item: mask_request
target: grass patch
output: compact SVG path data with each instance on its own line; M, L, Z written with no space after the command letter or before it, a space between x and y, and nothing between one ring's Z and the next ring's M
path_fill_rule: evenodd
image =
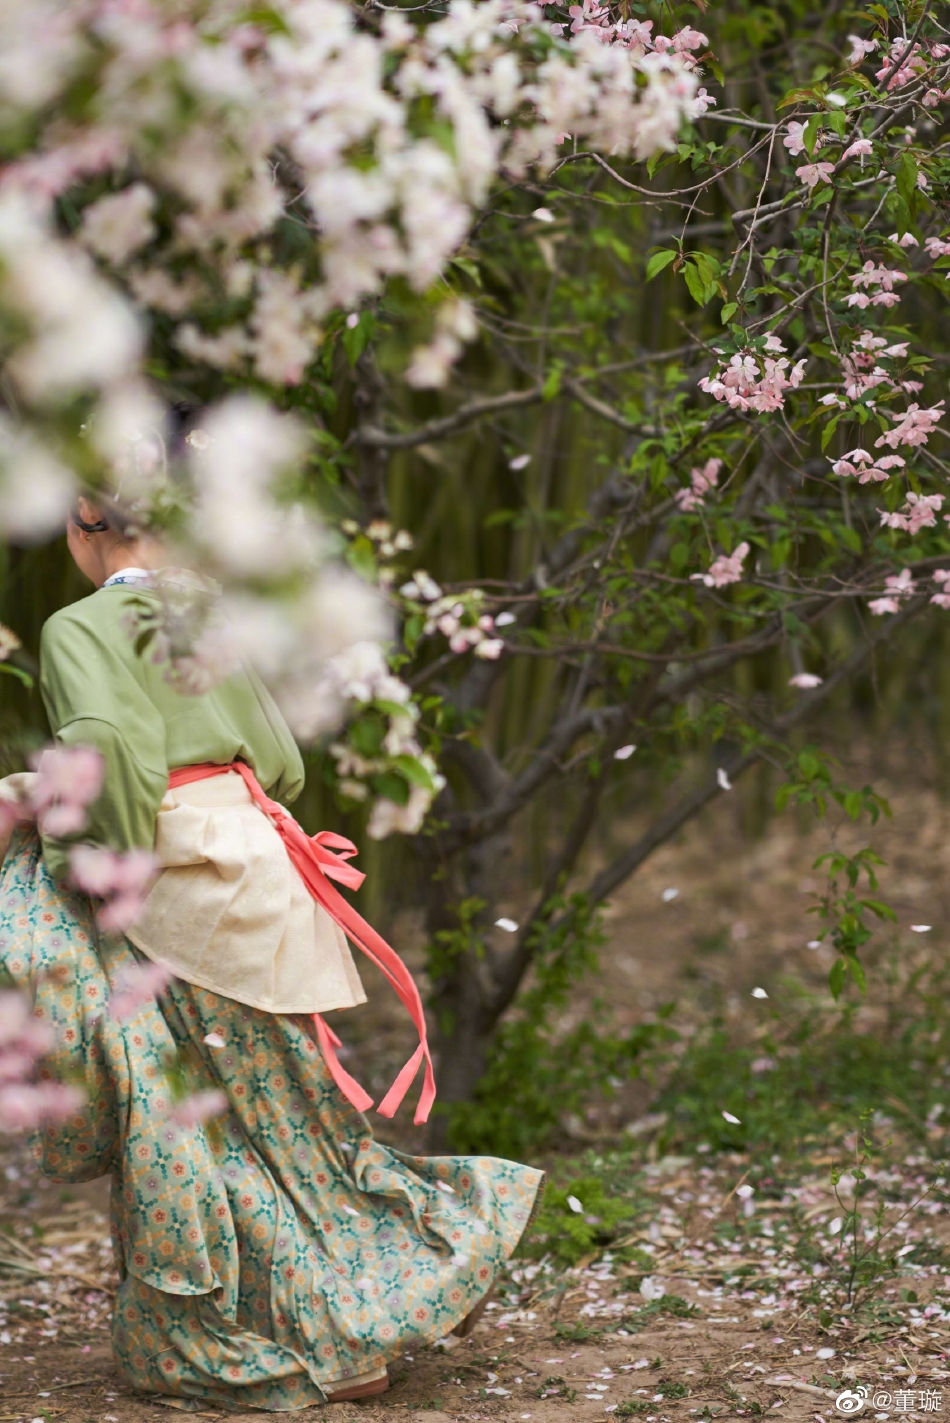
M950 1018L946 1010L950 976L944 964L932 960L911 970L894 963L876 967L870 1006L877 1018L872 1028L859 1021L857 1003L830 1009L803 1000L790 985L787 1004L770 1004L766 1030L752 1042L737 1040L736 1031L720 1020L697 1032L663 1063L656 1065L662 1084L651 1109L667 1114L657 1140L660 1151L693 1150L701 1143L713 1151L751 1152L754 1156L796 1154L825 1139L839 1126L850 1126L869 1111L915 1141L925 1142L935 1109L944 1107L950 1075ZM727 1122L724 1111L739 1120Z

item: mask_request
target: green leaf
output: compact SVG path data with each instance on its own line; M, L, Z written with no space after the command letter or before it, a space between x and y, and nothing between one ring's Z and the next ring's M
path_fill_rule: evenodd
M734 301L725 304L722 308L720 318L723 325L727 325L731 318L735 313L738 308L738 303Z
M802 775L807 780L812 780L821 771L821 764L815 756L808 752L802 751L798 757L798 765Z
M434 789L432 778L428 770L414 757L407 754L401 754L393 758L393 763L411 784L430 791Z
M861 904L881 919L885 919L891 922L896 922L896 914L892 907L881 901L873 899L862 899Z
M821 447L823 453L826 450L836 429L840 419L840 413L832 417L822 431L821 440Z
M770 552L773 568L777 569L783 567L787 563L791 550L791 540L787 538L778 539L771 547Z
M653 254L648 261L646 271L646 280L650 280L674 261L678 254L675 250L661 249Z
M719 275L721 265L713 258L704 252L695 252L691 254L691 259L696 266L704 283L709 284L715 282Z
M814 114L806 124L802 136L803 143L809 156L814 156L815 146L824 115Z
M0 672L13 676L23 683L29 690L34 686L34 679L27 671L9 662L0 662Z
M362 756L368 758L374 757L381 751L385 728L381 717L371 713L356 720L349 729L349 740L357 752Z
M355 572L367 581L374 581L376 574L376 560L373 546L369 539L362 535L358 535L347 547L345 553L346 561Z
M477 286L482 287L482 281L481 271L477 263L468 257L457 256L451 260L451 265L458 268L468 276Z
M688 260L683 269L685 281L690 294L699 306L705 306L708 299L706 295L706 284L696 266Z
M846 966L844 960L839 957L833 965L830 971L828 980L830 992L835 1000L839 998L844 987L846 972Z
M372 316L368 313L363 313L354 327L344 327L342 337L344 349L351 366L355 366L360 356L366 347L372 334L373 322Z
M372 706L382 712L389 716L406 716L406 705L381 698L374 698Z
M408 803L410 790L409 785L403 777L393 772L381 772L370 777L370 785L376 795L384 797L398 805L403 806Z
M863 797L860 791L850 791L843 797L843 807L846 813L852 821L856 821L860 817L863 807Z
M556 364L549 373L542 388L542 400L549 401L555 398L559 393L561 388L562 374L562 369L560 365Z
M913 211L913 207L917 192L918 165L912 154L906 152L901 155L898 165L896 177L897 192L904 201L909 210Z

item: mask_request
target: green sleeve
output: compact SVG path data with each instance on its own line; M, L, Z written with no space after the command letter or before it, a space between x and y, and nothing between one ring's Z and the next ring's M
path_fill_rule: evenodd
M277 745L282 767L279 777L269 788L268 793L276 800L285 805L292 803L302 791L305 780L305 771L300 751L281 713L257 673L248 667L247 674L258 700L261 709L269 725Z
M72 841L43 837L44 858L51 873L58 878L66 877L70 845L80 841L121 851L153 845L156 817L168 783L164 723L119 650L111 647L84 623L58 614L45 625L41 643L41 690L57 744L94 746L103 756L105 772L102 793L89 809L85 830Z

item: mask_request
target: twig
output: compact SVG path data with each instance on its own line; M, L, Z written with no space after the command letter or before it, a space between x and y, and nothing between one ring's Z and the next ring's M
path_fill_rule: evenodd
M772 1387L789 1388L815 1396L824 1397L833 1399L837 1397L837 1393L833 1390L823 1388L803 1382L786 1378L773 1378L762 1380L766 1385Z

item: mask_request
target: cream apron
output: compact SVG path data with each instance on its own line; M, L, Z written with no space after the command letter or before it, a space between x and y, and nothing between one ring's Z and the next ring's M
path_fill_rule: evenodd
M241 775L231 772L168 790L158 812L154 850L162 869L127 937L151 959L163 961L182 980L268 1012L312 1014L358 1005L367 1001L344 932L308 891L270 819L255 803Z

